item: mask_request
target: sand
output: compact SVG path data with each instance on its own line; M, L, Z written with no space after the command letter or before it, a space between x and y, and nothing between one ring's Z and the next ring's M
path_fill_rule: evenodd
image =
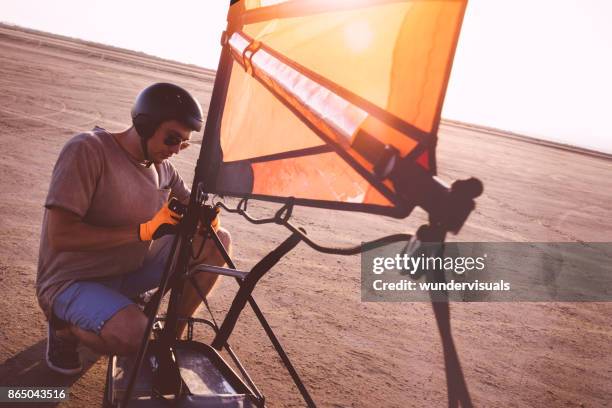
M100 406L107 359L83 351L88 360L86 372L80 377L62 378L50 372L42 359L46 340L46 322L37 305L34 287L43 204L54 163L63 144L75 133L99 125L111 131L121 131L129 125L129 110L136 92L154 81L172 81L191 90L207 108L215 72L119 50L0 26L0 217L0 385L70 385L70 400L61 406ZM430 303L361 303L359 258L322 255L301 244L261 281L254 295L319 406L398 407L448 405L442 345ZM612 401L611 368L612 342L611 303L454 303L450 306L452 333L471 398L476 406L508 406L601 407ZM454 241L568 242L612 241L612 160L531 142L525 139L505 137L491 131L447 122L441 126L438 154L440 176L447 180L476 176L485 183L485 192L466 225ZM251 311L244 312L230 341L273 407L304 405ZM348 212L336 216L325 211L298 208L294 220L318 240L333 245L347 245L391 233L414 231L426 219L420 210L404 221ZM224 215L223 223L232 232L238 266L246 270L289 234L278 226L255 226L234 215ZM216 289L210 302L219 318L226 311L237 288L234 282L226 278ZM172 160L186 180L191 180L199 147L197 143ZM270 214L275 205L254 202L251 208L257 214ZM205 329L195 332L202 340L211 338Z

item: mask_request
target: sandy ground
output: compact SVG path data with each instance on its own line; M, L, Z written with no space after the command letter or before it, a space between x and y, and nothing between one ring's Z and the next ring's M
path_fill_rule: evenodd
M88 370L81 376L67 379L53 375L42 362L47 326L36 302L34 288L42 209L53 164L62 145L76 132L100 125L114 132L128 127L130 106L138 90L155 81L173 81L193 91L207 108L214 74L205 70L162 61L137 54L0 28L0 217L0 385L70 385L71 399L63 406L95 406L101 404L106 358L89 356ZM322 256L302 244L262 280L254 294L319 406L399 407L448 405L442 346L430 303L361 303L359 257ZM612 336L610 303L470 303L451 305L452 334L475 406L602 407L612 402ZM454 240L469 241L612 241L612 161L494 135L487 132L446 124L440 130L439 163L441 176L447 180L475 176L484 181L486 190L469 222ZM251 312L246 310L231 341L273 407L304 404ZM346 245L396 232L411 232L425 220L419 211L404 221L353 213L334 215L319 210L299 209L294 220L317 239L330 244ZM232 231L239 268L247 269L288 234L277 226L256 227L236 216L225 215L222 222ZM210 302L219 316L227 309L237 286L230 279L221 282ZM197 144L173 160L186 180L191 180L198 150ZM272 206L257 203L251 208L259 214L270 213ZM203 329L196 334L205 339L210 336Z

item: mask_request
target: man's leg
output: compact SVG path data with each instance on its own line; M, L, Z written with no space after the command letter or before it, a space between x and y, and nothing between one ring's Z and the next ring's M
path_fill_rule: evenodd
M137 305L132 303L128 298L152 288L158 283L164 268L173 237L169 236L153 244L158 246L150 258L146 260L142 268L118 280L119 284L104 284L92 281L82 281L76 282L61 293L56 299L54 305L54 314L71 325L68 330L55 330L50 328L56 336L49 335L51 343L54 338L74 343L74 336L86 346L100 353L124 355L135 353L140 346L147 323L147 318ZM178 316L192 316L201 303L201 297L188 281L185 285ZM198 258L190 262L191 267L202 263L224 267L225 262L210 238ZM194 277L203 296L209 295L219 275L200 273ZM227 251L231 254L231 239L228 231L220 228L218 234ZM57 358L49 358L49 351L47 357L50 368L62 373L61 362L53 363ZM194 240L194 250L199 249L203 237L198 235ZM184 331L186 323L179 323L179 334Z
M191 317L202 303L201 297L193 286L190 281L185 282L178 313L180 317ZM190 267L203 264L218 266L226 266L225 261L221 255L212 239L207 239L203 250L199 257L190 262ZM218 278L218 275L209 273L199 273L194 276L201 294L206 296L210 293ZM228 231L221 227L217 233L227 252L231 255L231 237ZM203 237L197 234L193 244L194 252L200 248ZM177 333L180 337L182 335L186 326L186 322L179 322Z
M71 325L70 328L71 333L78 338L78 340L86 346L101 354L106 354L129 355L137 352L140 346L147 324L147 318L137 305L129 305L115 314L109 321L105 323L99 334Z
M131 298L157 286L164 271L174 238L172 235L167 235L153 242L143 266L138 270L125 276L119 288L119 292ZM179 317L188 317L193 315L202 302L200 297L189 281L185 283L180 305L178 311ZM189 265L193 267L200 264L206 264L218 266L224 266L225 262L211 238L207 239L204 247L197 258L190 260ZM195 276L200 292L205 296L209 294L218 278L216 274L200 273ZM231 254L231 237L227 230L220 228L217 233L226 250ZM198 252L204 239L202 235L196 234L192 243L194 253ZM181 335L186 326L185 322L179 322L177 333Z
M55 371L65 374L73 374L79 371L78 356L76 352L76 339L99 353L124 355L133 353L137 350L143 337L147 322L144 313L126 297L118 292L98 282L86 281L75 282L56 297L53 307L54 316L70 324L67 329L57 330L50 322L48 345L46 359L49 367Z

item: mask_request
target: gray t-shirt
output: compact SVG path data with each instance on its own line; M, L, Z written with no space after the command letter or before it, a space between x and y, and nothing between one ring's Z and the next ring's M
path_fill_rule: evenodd
M80 216L84 222L92 225L109 227L134 225L134 234L137 234L136 225L149 221L169 198L171 194L186 203L189 198L189 190L172 164L167 159L158 165L147 168L130 156L117 142L114 137L103 129L96 127L93 131L76 135L67 142L60 153L52 174L48 195L45 202L46 209L43 219L36 286L38 301L46 316L50 318L53 302L57 294L75 280L89 279L124 274L136 269L141 265L150 246L150 242L137 242L97 251L55 251L50 247L48 239L48 208L58 207L68 210Z

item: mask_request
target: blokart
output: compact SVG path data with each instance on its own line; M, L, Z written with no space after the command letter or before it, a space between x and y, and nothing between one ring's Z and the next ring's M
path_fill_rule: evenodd
M317 406L252 295L259 280L301 241L321 253L355 255L377 244L405 242L407 251L442 251L446 233L458 233L475 206L474 199L483 192L481 182L473 178L446 185L436 178L436 143L441 109L466 4L465 0L427 1L360 0L337 2L313 0L283 1L231 1L227 28L221 39L222 49L189 203L177 231L159 288L143 307L149 321L138 354L131 357L110 356L104 395L104 406L265 407L266 399L228 342L246 304L250 305L308 406ZM405 219L417 205L427 212L430 220L414 234L398 233L352 247L336 248L313 241L304 229L292 222L292 214L301 205L340 211L359 211ZM274 223L288 228L288 237L248 271L238 270L211 225L218 211L235 212L254 224ZM191 281L197 291L194 275L204 272L234 277L240 286L228 311L219 324L212 314L210 319L187 318L187 340L176 338L177 310L183 286ZM449 406L472 406L450 333L449 306L445 299L431 298L444 349ZM187 265L194 254L191 243L199 225L207 226L207 239L214 241L228 267L201 265L189 271ZM254 218L248 211L249 200L265 200L279 203L279 210L270 218ZM193 339L193 325L206 325L215 335L209 345ZM433 271L426 279L444 280L443 271ZM229 207L220 197L236 197L239 204ZM162 318L160 307L165 295L170 298ZM220 354L224 349L234 368ZM200 294L210 313L206 298Z

